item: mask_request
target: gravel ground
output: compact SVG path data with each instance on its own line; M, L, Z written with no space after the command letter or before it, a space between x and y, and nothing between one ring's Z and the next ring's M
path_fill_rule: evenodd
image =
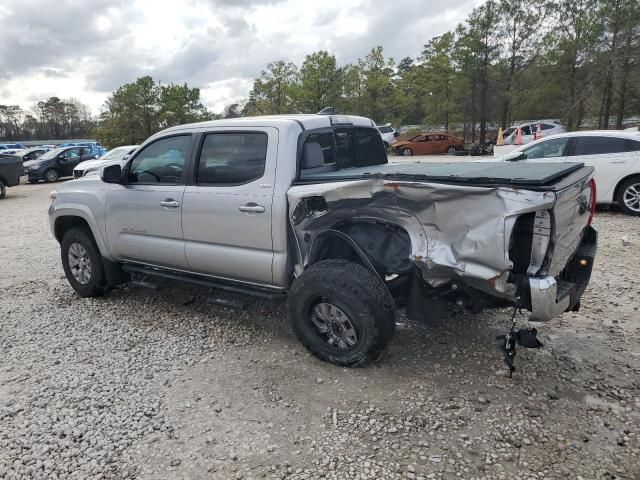
M158 291L129 287L90 301L77 297L65 280L59 260L58 246L49 232L46 214L50 185L23 185L9 189L8 198L0 202L0 473L0 478L266 478L605 479L640 479L640 261L640 219L600 210L595 220L601 236L597 262L581 311L538 327L544 350L518 350L515 378L508 379L493 338L507 329L509 312L502 310L474 316L443 308L436 309L432 325L417 324L400 317L397 334L387 355L378 365L362 369L340 369L309 356L288 330L283 305L256 301L244 312L206 305L207 290L166 284ZM524 326L526 314L517 318Z

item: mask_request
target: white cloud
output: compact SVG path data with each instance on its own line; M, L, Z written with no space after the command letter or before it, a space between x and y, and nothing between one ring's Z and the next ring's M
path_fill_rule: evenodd
M300 64L306 54L323 48L335 54L341 64L355 61L377 45L382 45L387 55L399 60L406 56L416 56L429 38L456 27L481 0L453 0L445 6L435 0L349 0L183 0L179 1L137 0L128 3L117 0L94 0L90 2L71 0L5 0L0 6L0 29L3 39L0 43L0 103L16 103L28 108L34 101L54 94L61 97L74 97L89 104L96 114L108 94L120 85L147 73L164 83L185 82L201 88L204 103L216 112L226 104L246 96L253 80L270 60L283 59Z

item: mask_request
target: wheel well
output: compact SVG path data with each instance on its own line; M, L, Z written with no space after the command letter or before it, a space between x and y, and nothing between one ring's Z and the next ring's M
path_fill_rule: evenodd
M54 230L56 239L60 242L65 233L70 229L79 227L85 229L89 234L93 236L90 227L87 222L83 218L75 216L62 216L55 220Z
M350 221L336 225L330 230L325 231L316 238L311 248L309 259L309 264L326 259L341 259L353 261L377 272L380 276L405 273L412 270L411 253L411 238L405 229L398 225L381 221L363 220L361 221Z
M618 182L615 188L613 196L613 203L617 203L617 200L620 189L623 183L633 178L637 178L640 179L640 174L638 173L634 173L625 177ZM597 185L596 183L596 187L597 189Z
M335 234L327 234L317 239L317 243L314 244L309 259L309 266L322 260L338 259L351 261L362 265L368 268L365 264L355 246L342 236L337 233Z

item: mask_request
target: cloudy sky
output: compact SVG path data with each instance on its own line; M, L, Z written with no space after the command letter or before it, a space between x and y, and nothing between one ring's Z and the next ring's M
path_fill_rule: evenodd
M382 45L386 53L397 61L406 56L416 56L428 39L455 27L482 0L319 0L0 0L0 104L19 104L25 108L52 95L77 98L86 103L97 113L108 94L121 85L148 73L165 84L187 82L202 89L203 103L214 111L221 111L226 104L247 96L252 81L269 61L284 59L300 64L306 54L323 48L335 54L340 64L352 62L365 55L373 46Z

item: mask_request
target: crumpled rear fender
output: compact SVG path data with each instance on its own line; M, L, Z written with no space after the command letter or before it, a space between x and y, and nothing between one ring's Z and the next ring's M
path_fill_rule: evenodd
M480 187L431 183L370 179L293 186L288 193L290 220L296 240L298 258L294 272L299 275L309 263L311 248L318 236L329 230L341 230L341 225L360 222L378 222L396 225L406 231L411 243L409 255L410 261L419 268L425 281L434 288L457 279L462 279L468 284L492 294L504 297L512 295L514 287L506 282L513 264L509 258L509 244L515 221L519 215L552 207L555 197L539 192L508 187ZM360 251L367 252L367 245L359 244Z

